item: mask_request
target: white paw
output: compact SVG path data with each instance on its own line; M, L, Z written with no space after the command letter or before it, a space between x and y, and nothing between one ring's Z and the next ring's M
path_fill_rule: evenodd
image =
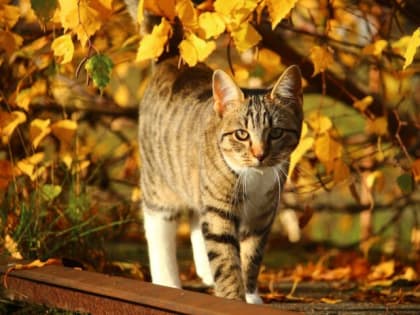
M201 278L203 283L208 286L212 286L214 285L214 281L213 276L210 272L201 272L197 271L198 276Z
M258 293L246 293L245 298L246 298L246 302L250 304L263 304L263 300L261 298Z

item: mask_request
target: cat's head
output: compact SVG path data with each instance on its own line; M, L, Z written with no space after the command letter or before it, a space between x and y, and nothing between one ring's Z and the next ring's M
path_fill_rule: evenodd
M303 116L302 111L302 95L301 74L298 66L290 66L283 73L272 88L264 93L252 94L245 96L243 92L227 74L221 70L216 70L213 75L213 87L214 109L220 119L220 132L218 136L218 145L224 159L232 170L238 173L254 168L274 167L287 160L299 141Z

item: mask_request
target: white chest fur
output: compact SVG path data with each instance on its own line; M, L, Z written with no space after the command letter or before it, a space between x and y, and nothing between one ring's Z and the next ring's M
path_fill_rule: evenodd
M267 168L263 170L257 170L251 169L246 171L246 173L242 174L243 188L245 193L246 199L245 206L244 204L245 217L252 218L254 217L263 211L262 207L266 206L271 202L266 198L270 198L271 192L275 189L280 190L280 181L279 170L272 168Z

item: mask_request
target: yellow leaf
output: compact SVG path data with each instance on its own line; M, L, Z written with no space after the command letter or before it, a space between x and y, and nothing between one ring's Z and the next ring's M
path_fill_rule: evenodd
M382 172L378 170L367 175L366 180L366 184L370 191L371 190L372 190L375 185L379 191L383 190L383 189L385 185L385 178L383 172Z
M340 299L334 299L323 297L319 300L323 303L330 304L335 304L340 303L343 301Z
M299 143L295 150L292 152L290 160L289 173L289 177L290 177L297 164L301 159L306 152L311 148L314 142L314 138L310 136L307 136L308 131L308 127L305 121L302 125L302 129L301 136Z
M238 29L230 33L234 41L236 47L239 52L242 52L248 49L253 47L257 44L258 44L261 39L261 36L250 23L243 23Z
M314 131L314 132L318 134L326 132L331 129L333 125L331 119L328 117L318 112L311 112L307 120L309 124L309 125Z
M31 101L32 97L31 90L30 88L26 89L20 90L16 97L16 105L21 108L22 108L26 111L30 110L29 109L29 105Z
M405 61L403 68L404 71L408 66L412 64L417 48L420 46L420 28L417 28L413 33L408 44L407 49L404 55Z
M175 7L175 11L178 17L181 21L184 28L188 28L193 30L197 28L198 27L198 23L197 12L192 3L190 0L178 0Z
M21 108L25 109L27 111L29 110L29 106L33 99L38 96L43 95L45 94L47 89L46 82L46 81L41 79L41 80L36 81L30 88L24 89L19 92L16 97L16 105Z
M382 40L378 40L371 44L363 48L362 53L366 55L380 56L382 53L382 52L388 44L389 43L385 40L381 39Z
M88 160L82 160L84 161L79 161L76 163L75 164L72 170L72 172L73 174L78 173L86 169L90 165L90 161ZM65 164L69 167L69 165Z
M195 65L199 62L203 61L215 50L216 46L215 41L206 41L198 37L195 34L191 33L186 36L186 38L180 43L179 48L182 59L191 67Z
M44 159L45 154L41 152L33 155L18 162L16 166L17 169L31 178L32 182L33 181L44 171L44 167L38 167L38 166Z
M23 42L23 38L19 35L15 33L11 32L7 30L1 30L0 28L0 48L6 52L7 56L9 56L9 57L21 46Z
M11 5L3 4L0 3L0 28L9 29L13 28L13 27L17 22L19 18L20 14L20 10L19 7Z
M350 170L348 166L346 165L342 159L336 159L335 161L334 159L333 170L333 178L335 183L339 183L340 182L348 179L350 175Z
M58 37L53 40L51 47L56 57L61 57L61 59L60 64L64 64L69 62L72 60L74 52L74 47L72 39L70 34L66 34Z
M366 109L371 105L373 101L373 97L369 95L360 100L358 100L353 103L353 107L361 111L361 112L365 112Z
M372 272L368 275L368 280L372 281L373 280L382 280L390 277L394 274L395 270L395 262L394 260L391 260L380 263L372 268Z
M263 67L267 70L270 71L277 70L280 68L281 64L281 59L279 55L269 49L263 48L258 51L258 60Z
M31 262L27 264L16 264L7 269L5 276L6 277L8 273L9 273L14 270L26 270L30 269L39 268L49 265L61 265L61 260L59 259L54 258L50 258L45 261L42 261L38 259Z
M25 113L24 113L20 111L14 111L10 113L6 112L0 112L0 132L3 144L7 144L8 143L11 136L18 125L26 121L27 117L26 117Z
M216 38L225 31L225 23L222 17L219 13L215 12L204 12L199 16L198 21L199 26L204 34L204 39L208 39L212 37Z
M420 159L416 159L413 163L411 167L413 175L413 177L416 182L420 182Z
M44 119L35 119L30 123L29 135L31 142L35 150L37 148L42 139L46 137L51 131L49 127L50 123L49 119L42 120Z
M315 153L318 158L326 167L329 172L333 171L334 167L334 160L342 156L342 145L331 137L329 133L324 133L315 140Z
M19 252L17 243L15 241L10 235L6 234L4 241L4 246L7 251L8 251L12 258L20 260L20 259L24 259L23 258L20 252Z
M252 18L252 13L257 6L258 2L254 0L216 0L214 3L214 8L216 12L220 14L224 21L229 31L235 31Z
M283 1L275 0L267 0L268 11L271 19L272 29L274 30L275 28L282 19L286 17L295 6L297 2L297 0L281 0Z
M150 59L155 59L159 57L162 53L167 42L172 33L172 27L166 19L162 18L161 23L153 27L152 33L145 35L143 39L141 40L137 54L136 61L138 62Z
M60 6L60 21L65 30L70 29L76 34L82 46L86 45L87 41L101 26L103 20L106 20L111 11L106 9L107 8L96 1L78 0L59 0Z
M72 120L60 120L51 125L51 129L54 136L58 138L60 142L66 145L69 145L73 143L75 134L77 129L77 122L76 122Z
M152 0L144 0L144 9L149 11L154 14L158 16L166 17L168 20L173 21L176 15L175 10L176 0L158 0L160 1Z
M382 136L387 134L388 130L388 125L386 117L381 117L371 120L367 120L366 125L366 129L368 133L375 134L379 136Z
M314 46L311 49L310 58L314 66L314 72L312 76L314 76L321 72L324 72L333 62L333 56L331 52L326 47Z
M124 107L130 104L130 102L132 99L129 88L125 85L121 85L123 84L119 85L118 86L113 94L113 97L116 103L120 106Z
M391 44L391 47L392 49L395 53L403 55L405 51L406 51L411 38L411 36L406 36L403 36Z

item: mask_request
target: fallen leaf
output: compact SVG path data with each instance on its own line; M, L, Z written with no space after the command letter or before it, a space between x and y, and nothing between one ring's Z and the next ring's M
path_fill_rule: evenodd
M342 299L335 299L323 297L320 300L320 302L328 304L334 304L341 303L342 301Z
M3 284L5 288L8 288L7 282L7 278L10 273L14 271L21 270L26 270L45 267L45 266L50 265L62 265L61 260L59 259L54 258L50 258L45 261L42 261L38 259L31 262L27 264L15 264L8 268L4 275L3 280Z
M395 272L395 261L393 260L389 260L372 267L372 271L371 272L368 276L367 278L369 281L382 280L386 279L392 276Z

